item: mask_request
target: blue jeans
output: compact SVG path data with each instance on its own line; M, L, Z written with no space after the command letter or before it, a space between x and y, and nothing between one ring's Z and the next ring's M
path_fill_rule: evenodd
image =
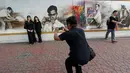
M111 40L114 41L115 41L115 30L113 29L108 29L106 33L105 39L107 39L110 32L111 32Z

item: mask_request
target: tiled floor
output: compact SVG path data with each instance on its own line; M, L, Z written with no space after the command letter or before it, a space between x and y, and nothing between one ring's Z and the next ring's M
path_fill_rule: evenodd
M51 41L49 42L37 43L33 45L29 45L26 43L7 44L0 44L0 73L66 73L65 65L64 64L65 60L68 56L69 49L68 45L64 42L61 42ZM95 51L97 55L94 60L93 60L83 67L83 72L85 73L89 72L87 73L130 73L130 38L118 38L118 43L112 44L109 40L99 39L88 40L88 42L90 45Z

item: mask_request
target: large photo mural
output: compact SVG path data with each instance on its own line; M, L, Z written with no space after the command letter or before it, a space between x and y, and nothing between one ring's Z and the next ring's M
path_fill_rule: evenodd
M8 8L1 8L0 11L0 25L1 31L4 31L8 29L12 29L18 27L22 27L24 24L24 17L18 13L15 13L11 7L6 7Z
M57 26L58 28L65 27L66 27L66 18L73 15L74 16L76 17L78 23L78 27L82 28L85 30L94 30L92 29L101 30L106 30L107 28L107 27L106 23L109 18L114 10L118 10L118 20L123 24L119 25L118 24L118 28L125 29L129 29L130 25L130 2L128 1L99 1L81 0L63 0L65 1L57 0L46 0L48 1L42 0L2 0L0 4L0 33L4 33L21 32L25 31L24 26L26 20L28 15L31 16L33 22L34 16L37 16L39 19L42 25L42 32L53 32Z
M119 25L118 24L118 28L127 29L129 29L130 25L129 20L130 20L129 16L130 17L129 15L130 11L129 6L130 8L129 2L130 4L130 2L124 1L96 1L98 2L89 1L88 4L86 2L86 10L88 23L88 27L86 28L91 29L105 29L107 28L106 23L108 19L109 21L109 17L113 14L111 13L115 10L119 11L118 12L118 20L123 24Z

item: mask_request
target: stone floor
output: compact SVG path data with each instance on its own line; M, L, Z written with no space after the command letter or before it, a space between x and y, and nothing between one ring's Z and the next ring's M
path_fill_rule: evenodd
M65 60L68 56L69 49L68 45L64 42L48 41L49 42L37 43L33 45L29 45L28 43L23 43L5 44L0 44L0 73L66 73L65 66L64 64ZM87 65L83 66L83 73L130 73L130 38L118 38L118 43L113 44L108 40L100 39L96 39L88 40L89 45L93 48L96 53L97 56L90 62Z

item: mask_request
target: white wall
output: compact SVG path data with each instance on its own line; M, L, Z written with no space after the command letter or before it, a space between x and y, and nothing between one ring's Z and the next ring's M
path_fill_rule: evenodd
M24 42L28 42L28 36L26 35L21 35L23 34L19 35L6 35L0 36L0 43L13 43ZM88 39L92 39L95 38L93 39L98 38L104 38L105 37L105 33L107 32L103 31L105 32L85 32L87 40ZM130 33L130 31L117 31L116 33L116 37L130 37L130 34L127 33ZM53 41L54 40L53 37L54 34L52 33L50 34L42 34L42 37L43 41ZM110 38L111 33L109 36Z

